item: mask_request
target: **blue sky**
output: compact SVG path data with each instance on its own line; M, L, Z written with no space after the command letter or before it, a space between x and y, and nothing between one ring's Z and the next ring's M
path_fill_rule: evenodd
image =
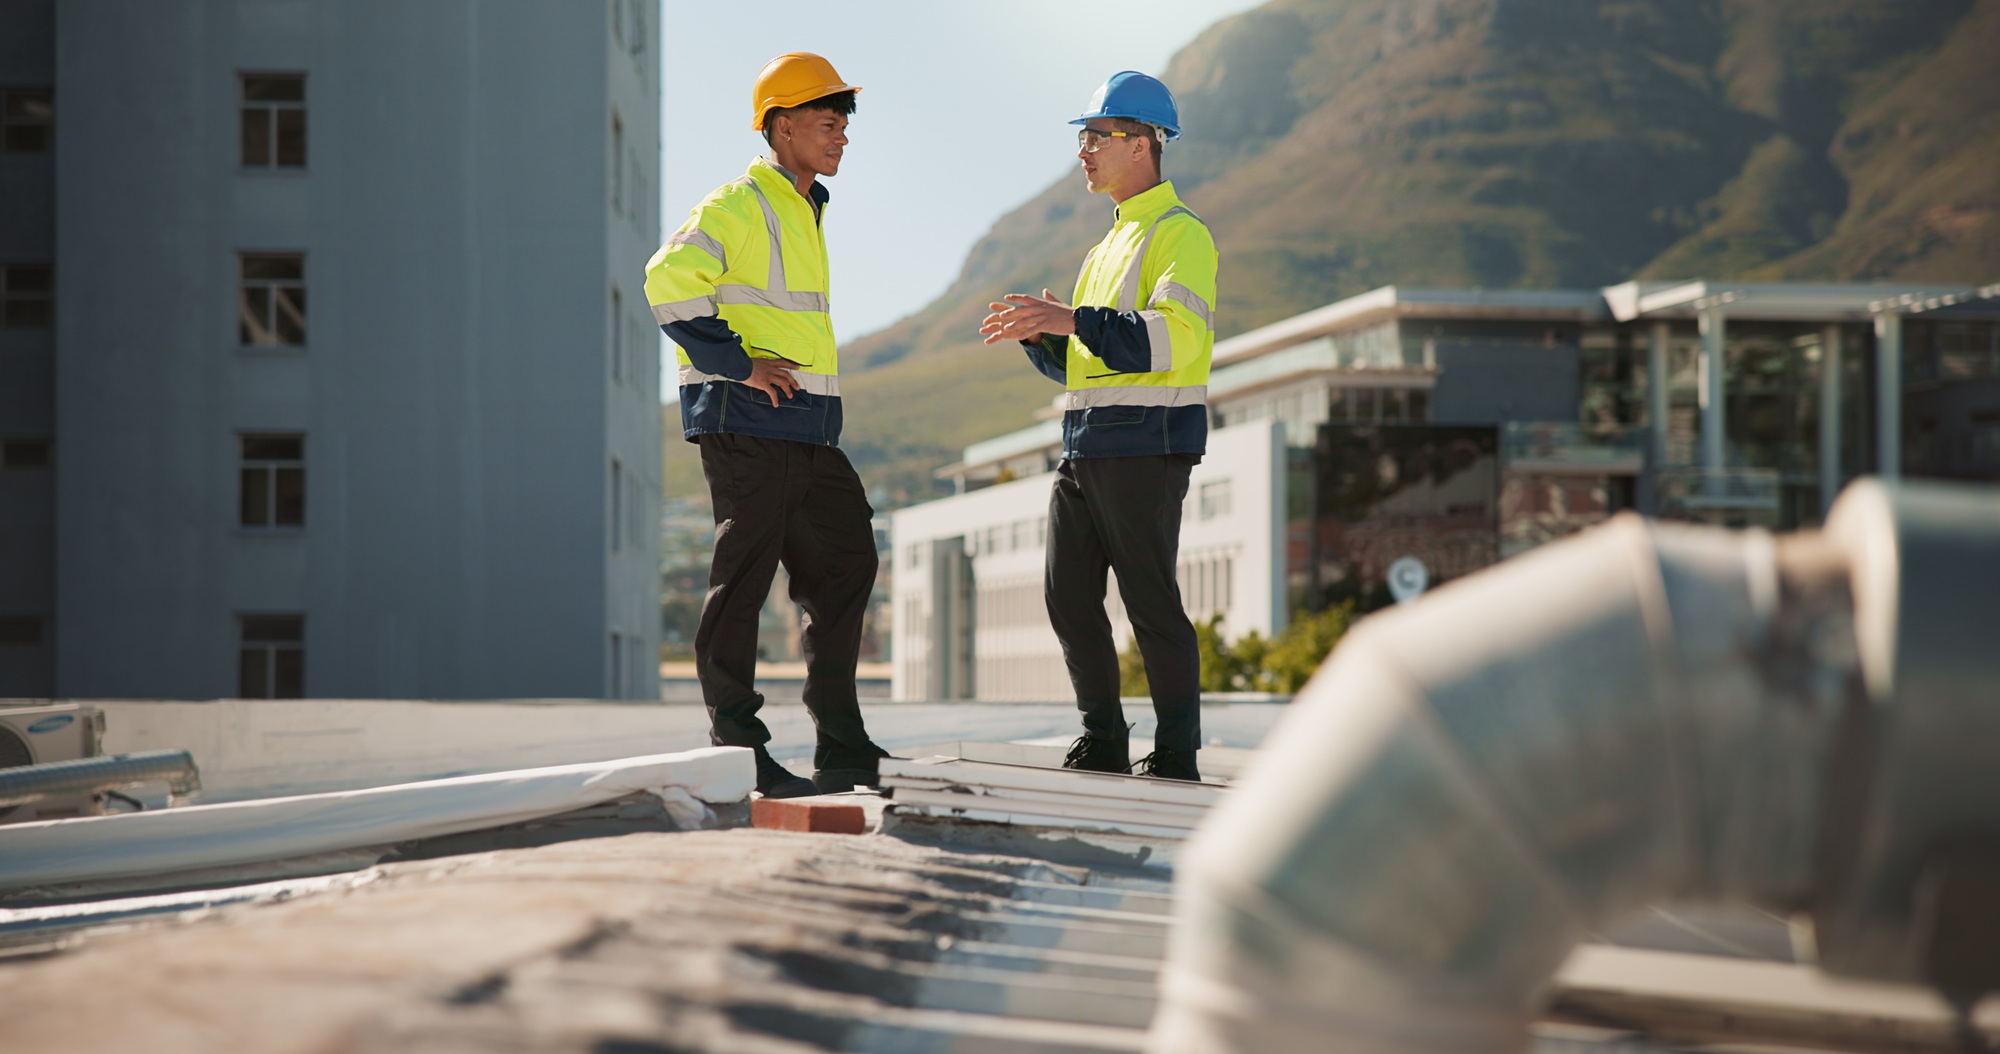
M767 59L793 49L826 55L847 81L863 86L840 175L827 181L833 195L827 237L833 272L833 319L842 342L873 331L921 308L950 284L970 247L1000 216L1074 170L1074 130L1066 124L1109 73L1130 68L1158 74L1172 55L1210 25L1261 0L816 0L768 0L752 4L663 0L661 21L663 78L662 227L672 231L708 190L737 176L765 146L749 125L750 87ZM664 398L672 395L671 371L663 371Z

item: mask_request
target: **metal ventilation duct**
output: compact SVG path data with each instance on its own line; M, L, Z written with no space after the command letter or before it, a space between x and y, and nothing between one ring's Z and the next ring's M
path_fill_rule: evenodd
M70 794L92 794L112 788L152 782L165 782L175 797L189 795L200 788L199 773L190 753L184 750L158 750L80 759L0 769L0 806L11 806Z
M1821 967L1844 976L1934 984L1963 1007L2000 978L2000 662L2000 490L1908 485L1892 489L1869 481L1848 488L1823 532L1786 536L1653 524L1631 517L1472 577L1359 625L1271 733L1267 757L1200 829L1180 866L1176 928L1149 1048L1155 1054L1240 1051L1520 1051L1547 981L1587 930L1664 899L1740 902L1811 918Z

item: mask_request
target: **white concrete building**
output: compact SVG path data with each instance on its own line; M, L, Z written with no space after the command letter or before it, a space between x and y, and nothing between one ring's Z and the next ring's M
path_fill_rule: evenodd
M895 699L1049 700L1071 697L1067 672L1043 602L1047 509L1054 473L1046 471L892 513L895 596L892 694ZM1213 432L1203 461L1193 469L1183 513L1178 581L1187 612L1199 622L1220 614L1222 634L1230 640L1252 631L1268 637L1285 625L1285 583L1286 461L1283 429L1272 421L1259 421ZM1117 640L1128 641L1131 630L1111 574L1106 604ZM985 451L1001 458L1026 456L998 446ZM968 464L984 456L977 446L967 450Z

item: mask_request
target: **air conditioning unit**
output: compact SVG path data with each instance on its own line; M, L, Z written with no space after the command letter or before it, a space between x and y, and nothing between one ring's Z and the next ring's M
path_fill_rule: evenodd
M0 705L0 768L80 759L100 755L105 715L92 705L68 704ZM16 806L0 806L0 824L96 815L102 811L97 795L70 795L39 800Z

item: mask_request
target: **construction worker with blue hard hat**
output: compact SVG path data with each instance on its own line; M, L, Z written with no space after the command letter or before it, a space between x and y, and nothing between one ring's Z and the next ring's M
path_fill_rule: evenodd
M820 179L838 173L859 88L844 82L825 58L796 51L770 60L753 85L751 129L761 132L771 154L753 159L746 174L708 194L647 264L645 288L655 317L678 347L679 399L685 439L698 444L717 526L710 579L694 644L696 672L710 713L712 742L755 749L757 790L770 798L800 796L874 783L883 751L867 736L858 704L855 679L864 614L878 572L871 509L855 470L837 446L843 421L822 224L830 195ZM757 716L764 697L755 690L758 619L781 562L788 570L791 596L806 613L801 640L808 670L802 696L818 733L813 780L794 775L768 754L769 730Z
M1072 124L1079 125L1077 157L1090 192L1107 194L1116 204L1112 228L1086 256L1071 301L1017 292L992 305L980 329L987 343L1020 340L1034 368L1063 386L1063 453L1051 495L1044 592L1085 727L1064 767L1113 773L1133 769L1120 697L1117 649L1104 605L1108 572L1115 572L1147 674L1157 721L1153 751L1136 766L1139 775L1199 781L1199 660L1194 629L1182 605L1176 574L1181 511L1192 469L1204 453L1208 426L1206 391L1212 351L1218 256L1209 230L1161 177L1162 148L1182 132L1175 99L1163 82L1127 70L1109 77Z

